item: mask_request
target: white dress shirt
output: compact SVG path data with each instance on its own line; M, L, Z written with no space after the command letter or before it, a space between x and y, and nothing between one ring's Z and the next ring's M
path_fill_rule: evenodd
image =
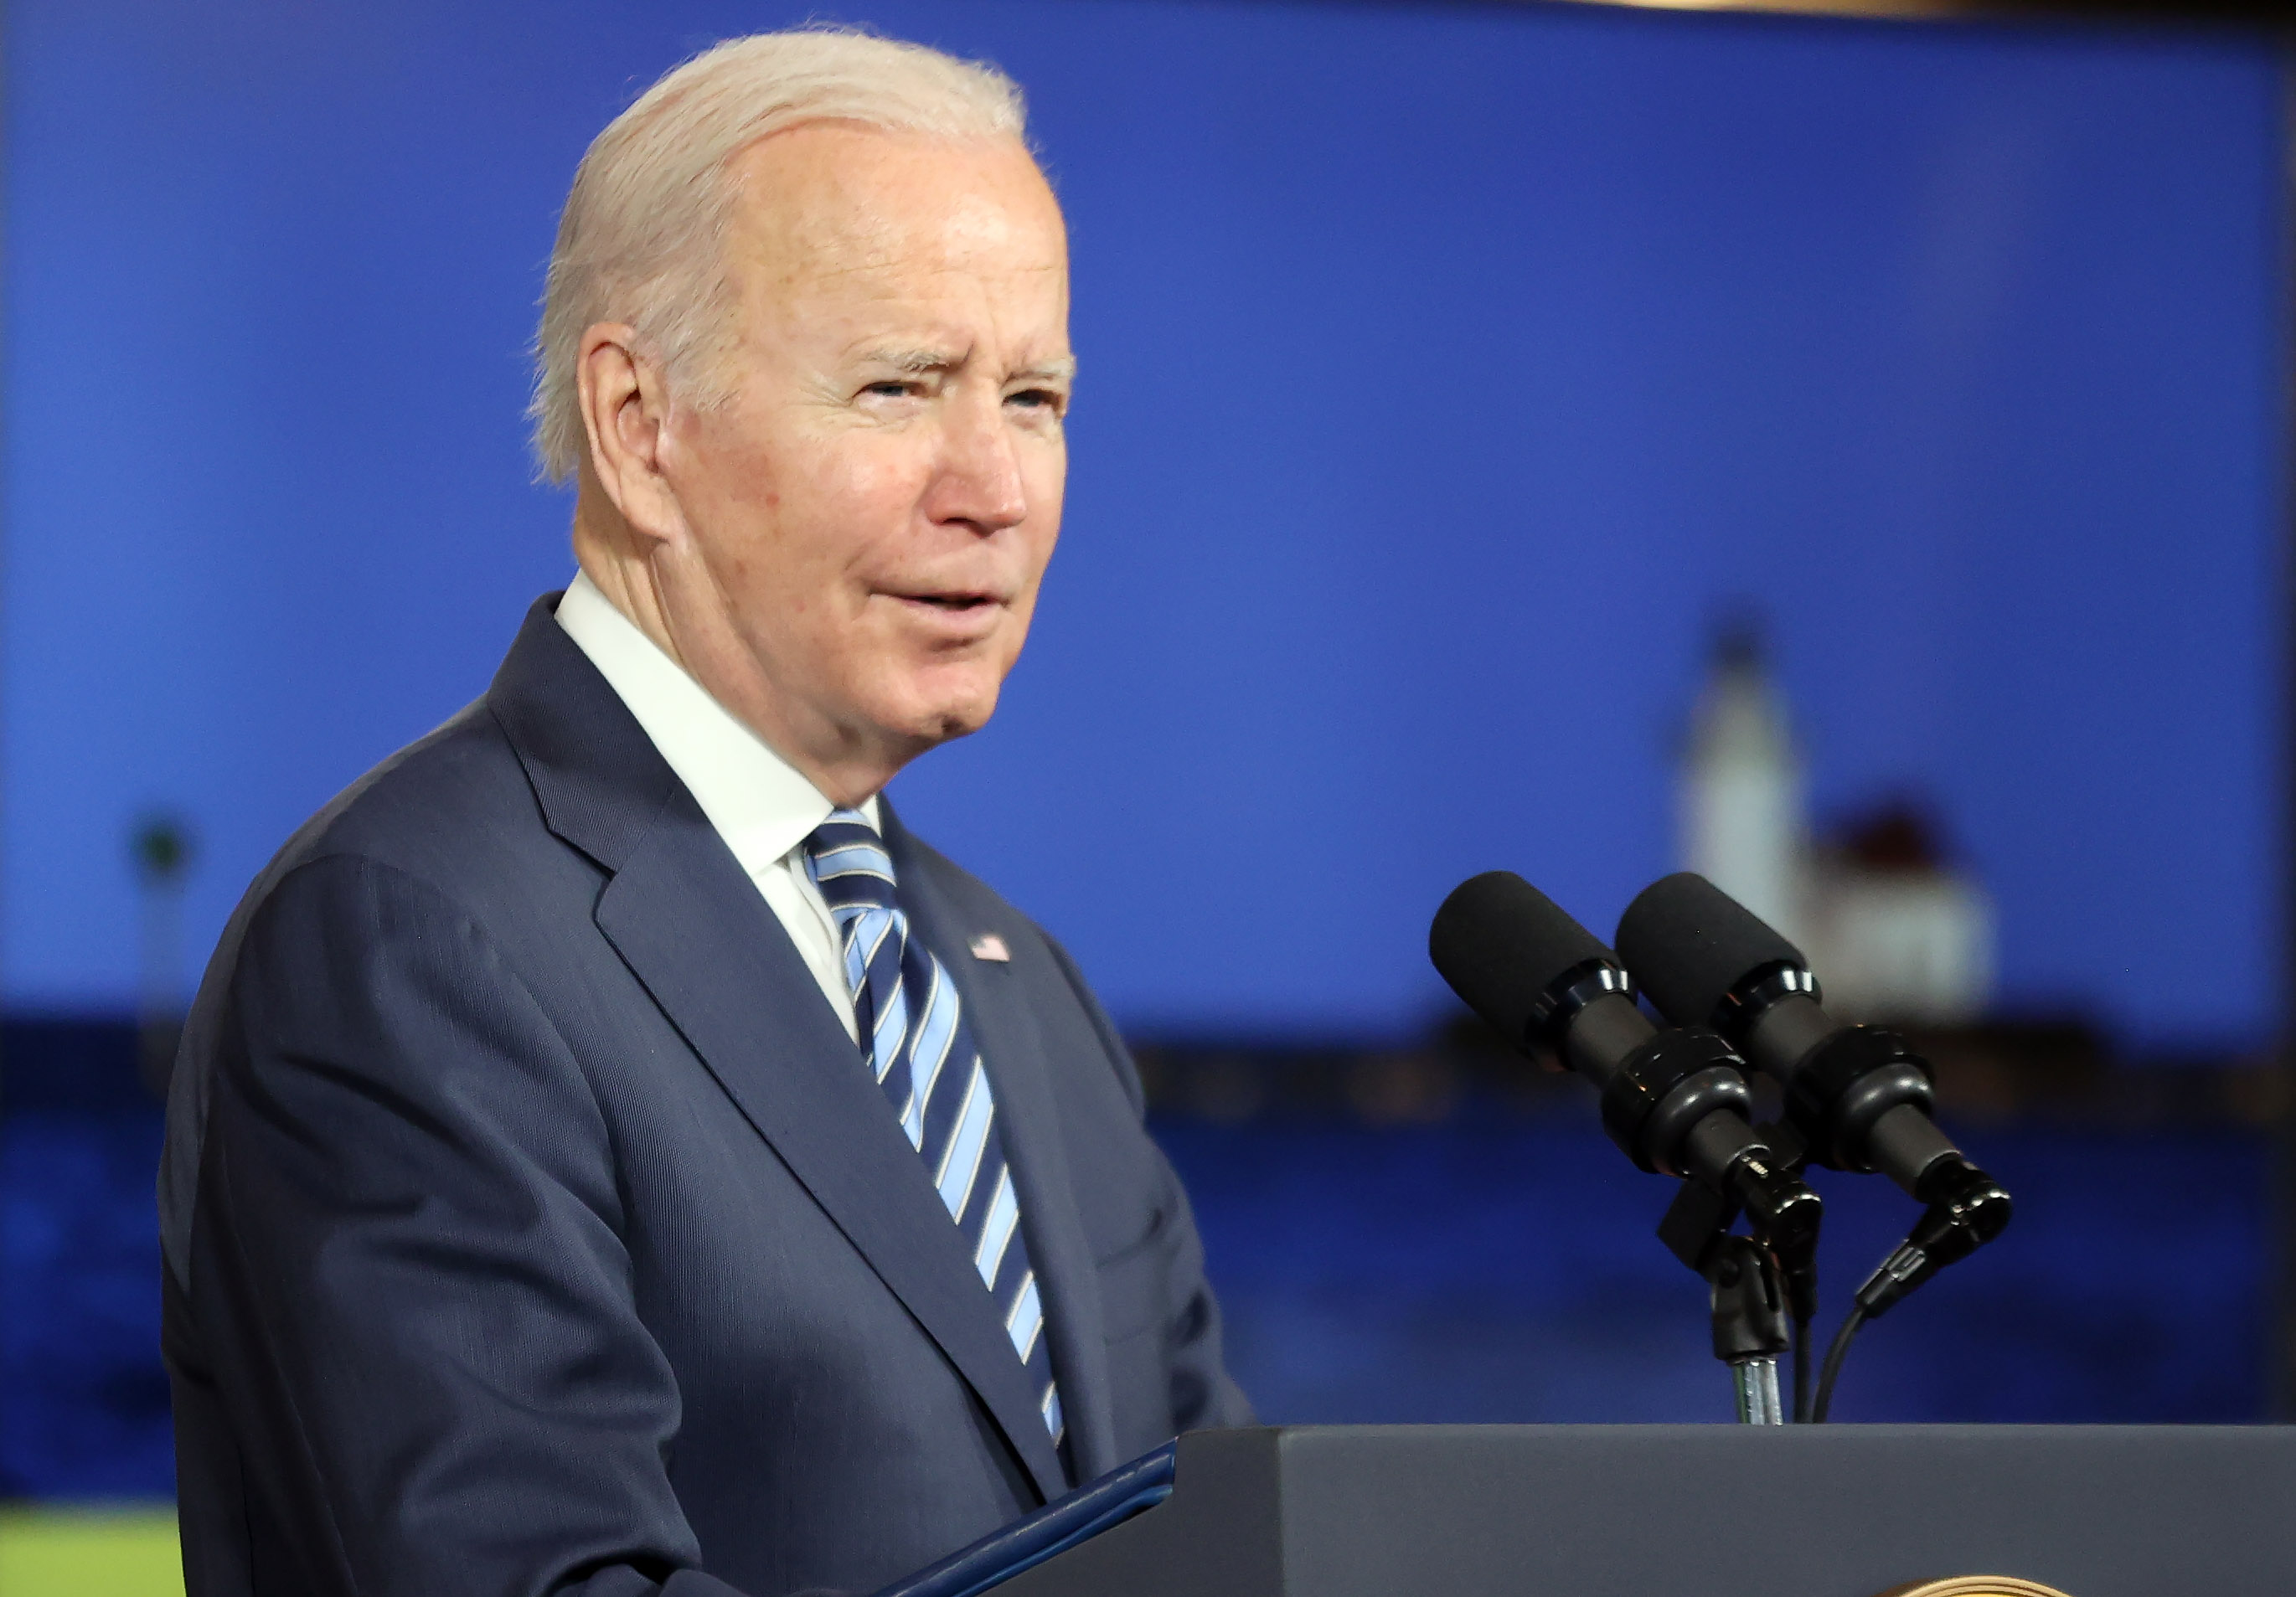
M705 815L786 931L848 1032L858 1041L854 1006L844 979L840 933L801 857L805 839L835 808L808 780L729 712L618 609L585 575L577 575L557 606L556 621L601 672ZM873 827L880 822L874 797L859 807Z

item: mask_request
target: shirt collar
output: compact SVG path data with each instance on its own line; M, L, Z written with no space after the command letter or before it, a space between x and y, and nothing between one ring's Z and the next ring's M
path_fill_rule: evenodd
M740 863L752 875L783 860L832 814L834 807L806 777L718 701L611 602L584 574L578 574L558 603L555 619L603 676ZM877 799L872 797L859 807L873 828L879 824Z

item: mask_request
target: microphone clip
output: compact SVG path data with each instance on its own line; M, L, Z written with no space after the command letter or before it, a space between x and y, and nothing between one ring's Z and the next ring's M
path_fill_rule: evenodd
M1794 1344L1789 1319L1788 1274L1775 1250L1755 1237L1735 1234L1728 1229L1740 1209L1736 1200L1698 1181L1685 1181L1658 1228L1660 1238L1674 1255L1707 1282L1710 1294L1711 1341L1714 1356L1732 1367L1741 1422L1779 1423L1786 1418L1778 1396L1776 1363Z
M1775 1265L1793 1318L1805 1322L1815 1315L1817 1287L1816 1247L1821 1206L1798 1177L1805 1164L1805 1149L1800 1134L1790 1124L1765 1124L1753 1128L1764 1151L1733 1168L1731 1191L1726 1192L1694 1180L1685 1182L1662 1217L1657 1233L1663 1245L1688 1269L1709 1277L1726 1246L1751 1241ZM1734 1238L1731 1228L1742 1213L1748 1215L1752 1238Z

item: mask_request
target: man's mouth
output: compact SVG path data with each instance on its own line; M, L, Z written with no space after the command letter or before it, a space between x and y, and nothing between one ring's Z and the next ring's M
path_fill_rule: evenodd
M959 614L991 606L999 602L991 594L974 592L934 592L895 595L906 602L925 605L947 613Z

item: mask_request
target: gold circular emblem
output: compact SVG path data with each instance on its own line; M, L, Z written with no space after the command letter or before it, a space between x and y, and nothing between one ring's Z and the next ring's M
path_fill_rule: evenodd
M1968 1576L1905 1585L1877 1593L1875 1597L2068 1597L2055 1588L2008 1576Z

